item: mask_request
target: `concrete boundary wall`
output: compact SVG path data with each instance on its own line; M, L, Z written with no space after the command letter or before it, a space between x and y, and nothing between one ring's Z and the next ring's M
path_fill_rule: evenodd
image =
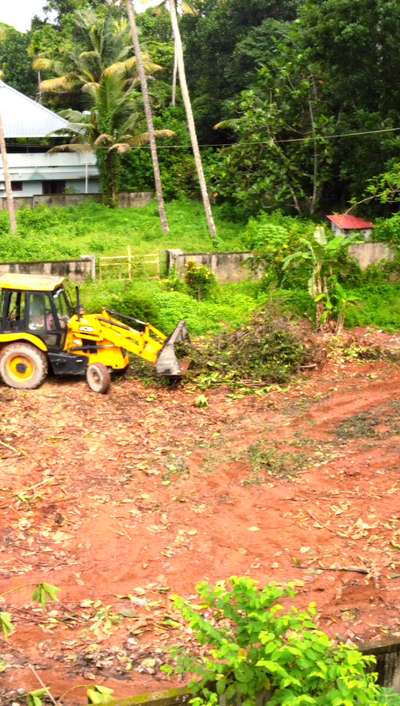
M178 276L183 276L185 272L186 266L190 261L200 265L204 265L209 268L219 282L223 283L228 282L238 282L245 279L254 278L255 275L249 266L253 255L251 252L231 252L209 253L185 253L181 250L167 250L167 272L170 273L175 270Z
M236 282L246 279L257 277L249 265L253 256L251 252L192 253L186 253L179 249L167 250L167 273L175 270L179 277L184 275L187 263L192 262L207 266L215 276L220 283L230 282ZM395 256L394 250L387 243L375 242L365 242L350 247L350 255L355 258L362 270L381 261L393 260Z
M381 242L366 242L364 243L356 244L350 247L349 251L350 255L356 259L359 265L362 270L366 269L368 266L373 265L385 260L388 261L393 260L395 256L395 252L388 244Z
M14 202L17 209L24 207L27 208L34 208L38 206L59 207L69 207L92 202L100 203L103 200L101 194L87 193L89 194L80 193L82 194L63 194L45 195L23 196L14 198ZM139 208L145 206L153 199L153 192L138 192L136 193L121 193L119 196L119 206L125 208ZM7 205L6 198L0 196L0 210L6 209Z
M76 282L82 282L88 279L95 279L96 275L96 260L95 256L83 256L79 259L65 260L58 261L14 263L0 263L0 275L11 273L42 274L67 277Z

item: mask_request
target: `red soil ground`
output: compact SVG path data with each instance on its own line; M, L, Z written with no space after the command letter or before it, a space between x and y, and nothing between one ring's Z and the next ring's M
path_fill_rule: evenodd
M136 381L118 380L107 397L93 395L83 382L50 381L32 393L0 388L1 429L0 442L0 593L18 589L5 595L0 608L12 613L17 631L1 645L1 656L8 666L1 675L2 705L9 690L38 688L37 674L56 697L76 686L64 699L64 704L85 703L85 684L105 684L121 697L174 685L158 670L170 646L191 639L170 624L172 592L193 598L197 581L225 579L232 575L250 575L261 582L302 580L298 603L317 602L321 626L332 635L358 642L373 641L400 635L400 474L400 367L393 362L330 362L321 370L299 378L288 389L236 399L223 389L208 391L209 408L199 409L193 405L198 391L151 389ZM60 602L43 610L30 604L32 585L45 580L60 587ZM123 612L121 623L111 624L107 617Z

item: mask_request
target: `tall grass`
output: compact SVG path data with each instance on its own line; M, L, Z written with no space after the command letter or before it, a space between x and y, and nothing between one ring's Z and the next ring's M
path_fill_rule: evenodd
M17 213L18 229L16 236L9 234L6 212L0 212L0 261L22 261L78 257L84 254L124 254L129 244L133 253L146 253L160 251L169 248L181 248L190 252L237 249L242 248L242 227L219 217L219 209L215 209L219 237L215 243L209 238L201 203L183 200L169 203L167 207L171 230L167 236L162 233L156 204L152 202L144 208L132 209L110 209L100 204L89 204L67 208L38 207L34 209L22 209Z

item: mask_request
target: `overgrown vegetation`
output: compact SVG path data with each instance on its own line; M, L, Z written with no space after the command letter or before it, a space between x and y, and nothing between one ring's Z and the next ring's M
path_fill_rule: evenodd
M389 214L399 197L399 143L396 137L399 93L391 78L399 73L400 49L395 39L400 29L400 7L392 0L360 0L356 7L352 0L285 0L278 3L274 0L232 0L226 3L197 0L183 4L191 9L180 17L187 71L202 153L214 199L223 202L247 219L249 215L276 208L302 215L340 209L353 200L363 208L375 207ZM121 29L125 11L120 3L105 3L98 0L44 0L44 21L35 18L27 35L4 28L0 65L6 81L36 98L38 81L31 62L44 80L76 76L77 57L84 65L87 83L99 58L103 61L102 69L116 62L119 54L101 52L104 44L92 46L90 33L74 21L74 12L93 12L98 29L106 20ZM170 20L165 7L150 8L138 16L142 49L160 69L151 83L152 105L157 128L168 128L178 135L160 148L161 169L169 195L197 193L180 92L173 99L173 47ZM153 182L148 149L135 150L122 160L120 186L148 188ZM42 94L42 99L50 108L84 110L92 106L76 79L57 93ZM132 59L131 47L121 59ZM105 133L110 135L110 125L105 125Z
M152 202L148 206L138 209L109 209L99 203L67 208L56 208L40 207L33 209L22 209L17 213L18 231L16 237L8 233L7 213L0 210L0 262L67 258L79 257L83 254L125 254L128 244L134 253L162 252L169 248L181 248L188 251L241 249L242 229L240 225L220 218L218 208L216 212L219 228L217 241L211 241L208 235L201 204L181 199L169 204L167 209L172 231L166 236L161 233L156 203Z
M188 654L187 649L174 651L175 667L167 667L165 671L196 675L196 679L192 683L192 706L216 706L221 698L228 703L255 704L269 698L269 706L298 706L308 704L316 706L336 706L355 705L376 706L390 703L376 681L376 675L369 672L375 661L373 657L363 655L354 647L336 643L317 627L317 613L314 603L302 610L292 605L296 594L294 583L283 586L272 584L260 588L257 582L249 578L232 577L228 583L220 582L213 586L206 583L198 584L199 605L194 605L177 596L174 602L186 625L192 632L198 644L198 650Z

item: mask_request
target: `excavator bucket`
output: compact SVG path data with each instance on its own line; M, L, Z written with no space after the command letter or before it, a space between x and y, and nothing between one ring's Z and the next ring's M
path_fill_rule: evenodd
M184 366L178 360L175 349L175 345L183 342L189 338L189 334L185 323L182 319L178 324L174 331L164 345L158 357L156 364L156 370L159 375L174 377L180 377L185 373Z

